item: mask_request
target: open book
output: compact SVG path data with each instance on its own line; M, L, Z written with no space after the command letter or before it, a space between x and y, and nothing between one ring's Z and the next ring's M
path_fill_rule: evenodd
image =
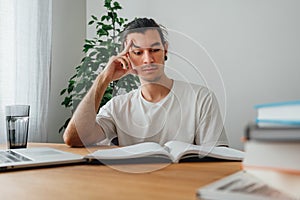
M234 149L227 147L204 147L197 145L190 144L178 141L169 141L163 146L153 142L147 142L128 146L110 149L98 150L86 156L86 158L102 160L124 160L144 158L148 157L155 158L161 158L167 160L171 162L176 163L185 158L192 158L190 157L200 158L209 157L217 159L222 159L235 161L239 161L243 159L244 152Z

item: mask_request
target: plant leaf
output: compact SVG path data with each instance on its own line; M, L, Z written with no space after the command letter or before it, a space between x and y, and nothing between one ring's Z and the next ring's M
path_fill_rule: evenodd
M66 91L66 89L62 89L64 90L61 90L60 95L63 95Z
M98 18L96 16L93 15L91 16L93 20L94 19L96 21L98 21Z
M98 53L94 51L95 52L91 52L89 55L89 57L92 57L96 55Z
M75 90L77 93L81 92L85 85L86 84L80 83L76 85Z
M88 25L91 25L96 21L92 20L90 21L89 21Z

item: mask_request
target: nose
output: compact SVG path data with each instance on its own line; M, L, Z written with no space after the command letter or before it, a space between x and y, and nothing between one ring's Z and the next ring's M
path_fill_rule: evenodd
M146 64L150 64L154 62L153 56L149 50L147 50L144 52L143 59L143 63Z

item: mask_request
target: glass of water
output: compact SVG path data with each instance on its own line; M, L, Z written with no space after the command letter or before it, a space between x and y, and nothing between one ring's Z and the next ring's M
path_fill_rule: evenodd
M6 120L7 138L8 149L25 148L27 147L28 132L29 124L29 118L30 106L28 105L10 105L5 107Z

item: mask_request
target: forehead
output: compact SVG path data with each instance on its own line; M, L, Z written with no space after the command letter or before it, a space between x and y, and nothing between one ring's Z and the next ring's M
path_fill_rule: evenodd
M134 45L137 46L147 48L145 47L149 47L155 43L157 44L162 45L161 39L159 34L157 30L155 30L149 29L151 30L147 30L143 33L131 33L127 35L127 41L128 41L132 40Z

